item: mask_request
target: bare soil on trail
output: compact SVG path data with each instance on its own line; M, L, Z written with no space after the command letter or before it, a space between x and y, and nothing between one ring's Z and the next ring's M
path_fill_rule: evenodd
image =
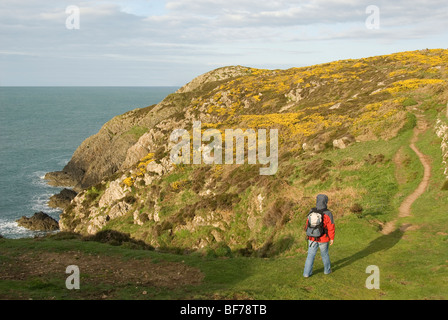
M424 174L422 179L420 183L416 189L402 202L399 208L398 217L395 219L385 224L382 230L382 234L389 234L396 229L396 223L399 217L400 218L412 215L411 214L411 207L414 202L425 192L429 184L430 179L431 175L431 166L429 157L428 157L419 151L415 144L418 140L419 135L424 132L428 129L428 124L421 115L417 115L417 124L414 129L414 133L409 146L417 155L424 168ZM394 159L395 164L397 167L401 167L400 158L401 158L398 154ZM401 227L402 232L412 227L410 224L406 224Z
M150 287L172 289L190 285L199 285L204 277L203 273L198 269L191 267L179 262L152 261L150 258L132 259L125 260L117 256L96 255L75 251L63 252L27 251L17 255L8 255L0 263L0 280L17 280L21 281L29 279L61 279L61 287L65 288L65 279L69 276L66 272L66 268L71 265L78 266L81 277L81 286L85 284L94 285L111 285L115 287L137 286L142 287ZM96 297L88 297L95 299L104 299L113 297L113 292L108 292L106 296L102 293Z

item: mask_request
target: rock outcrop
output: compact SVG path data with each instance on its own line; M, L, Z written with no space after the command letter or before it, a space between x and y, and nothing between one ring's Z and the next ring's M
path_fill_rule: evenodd
M65 188L61 191L61 192L50 197L50 199L48 203L49 206L53 208L58 208L65 209L70 205L71 201L75 198L77 194L75 191Z
M36 212L33 216L29 218L24 216L16 221L19 226L35 231L54 231L59 229L59 225L57 221L44 212Z
M345 136L339 139L335 139L333 142L333 147L340 149L344 149L348 147L350 145L355 142L355 139L353 137L349 136Z
M142 135L162 119L173 114L175 110L163 104L156 106L151 106L146 108L133 110L114 118L105 124L98 133L88 138L77 148L68 164L64 167L62 171L47 173L45 177L49 184L54 186L71 187L77 192L99 183L105 178L115 173L120 170L126 170L129 162L124 160L133 156L127 151L136 144Z

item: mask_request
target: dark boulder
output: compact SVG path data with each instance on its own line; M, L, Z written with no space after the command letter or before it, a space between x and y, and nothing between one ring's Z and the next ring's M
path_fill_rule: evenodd
M77 194L75 191L68 189L64 188L61 192L50 197L50 199L48 203L49 206L53 208L58 208L65 209L70 205L71 201L75 198Z
M17 220L18 225L25 228L35 231L54 231L59 229L59 223L54 219L45 213L43 212L37 212L30 218L24 216Z

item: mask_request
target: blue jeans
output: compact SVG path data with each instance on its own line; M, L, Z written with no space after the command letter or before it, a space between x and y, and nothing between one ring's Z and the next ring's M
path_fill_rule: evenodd
M319 247L324 267L324 274L328 274L331 273L331 264L329 255L328 251L329 247L329 242L321 242L323 243L308 241L308 253L307 258L305 264L303 276L308 277L312 275L313 266L316 253Z

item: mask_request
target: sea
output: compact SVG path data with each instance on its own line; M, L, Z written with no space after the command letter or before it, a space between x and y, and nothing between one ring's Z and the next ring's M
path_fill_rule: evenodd
M146 107L160 102L168 95L176 91L179 87L0 87L0 234L5 238L26 238L41 234L18 226L16 220L24 216L30 217L36 212L43 211L58 220L62 210L50 208L47 203L50 197L64 189L49 186L43 178L47 172L62 170L71 158L77 147L88 137L98 132L103 125L113 117L134 109Z

